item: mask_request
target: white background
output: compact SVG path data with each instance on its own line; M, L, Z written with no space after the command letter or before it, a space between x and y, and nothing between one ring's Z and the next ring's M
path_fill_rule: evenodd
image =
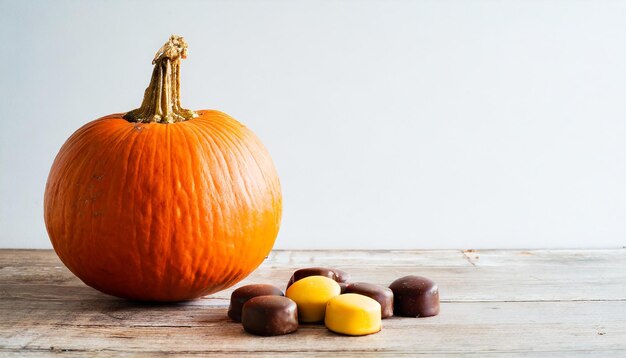
M626 3L622 1L64 1L0 1L0 247L50 248L42 218L42 197L50 164L65 139L84 123L110 113L127 111L138 106L150 76L152 56L172 32L184 35L190 45L189 58L182 63L183 105L194 109L213 108L227 112L254 130L270 150L282 180L284 199L283 225L275 248L457 248L622 247L626 242Z

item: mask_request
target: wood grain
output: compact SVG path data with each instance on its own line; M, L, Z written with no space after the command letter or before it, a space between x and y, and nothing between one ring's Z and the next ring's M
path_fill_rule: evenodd
M342 268L352 273L353 281L365 281L388 285L393 279L408 274L418 274L430 277L440 284L442 307L440 316L418 319L394 318L383 321L384 329L378 334L362 337L346 337L333 334L320 325L302 325L297 333L287 336L266 338L251 336L242 330L241 325L227 320L226 313L231 289L194 301L175 304L145 304L126 301L102 294L84 285L67 270L51 251L23 250L0 250L0 356L42 356L63 354L81 356L153 356L163 353L185 356L196 355L274 356L280 354L310 356L487 356L626 356L626 249L611 250L540 250L532 251L508 250L364 251L274 251L258 270L240 284L267 282L283 287L294 269L309 266L328 266Z

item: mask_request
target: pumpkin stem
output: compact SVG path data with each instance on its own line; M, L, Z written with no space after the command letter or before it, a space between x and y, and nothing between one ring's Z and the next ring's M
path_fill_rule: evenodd
M143 101L140 107L125 114L123 118L131 122L136 122L147 123L151 122L160 123L174 123L184 121L197 116L195 112L181 107L180 100L180 69L181 59L186 58L188 45L182 36L172 35L169 39L157 52L152 62L154 66L149 86L145 90Z

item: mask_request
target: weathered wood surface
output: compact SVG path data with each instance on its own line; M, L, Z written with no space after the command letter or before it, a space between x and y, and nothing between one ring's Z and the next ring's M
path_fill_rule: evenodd
M294 269L309 266L332 266L352 272L353 281L365 281L387 285L395 278L408 274L421 274L439 282L442 303L441 314L436 317L416 319L395 317L384 321L381 333L363 337L336 336L320 325L303 325L296 334L280 337L261 338L246 334L239 324L228 321L226 314L231 289L191 302L175 304L138 304L107 296L84 285L65 268L52 251L38 250L0 250L0 356L41 356L62 354L83 356L156 355L163 353L185 356L192 355L274 356L280 354L311 356L477 356L626 356L626 249L610 250L546 250L524 251L515 250L365 251L274 251L258 270L235 287L249 283L271 283L283 287Z

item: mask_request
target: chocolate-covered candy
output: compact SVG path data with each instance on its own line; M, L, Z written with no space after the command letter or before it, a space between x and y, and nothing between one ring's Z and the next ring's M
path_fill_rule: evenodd
M340 290L341 294L347 293L346 292L347 286L350 284L346 282L338 282L338 283L340 287L341 291Z
M344 283L348 282L350 278L350 274L342 270L319 267L311 267L297 270L294 272L289 281L287 287L288 288L295 282L306 277L313 276L323 276L332 279L338 283Z
M358 336L375 333L380 331L382 327L381 320L381 306L377 301L369 297L363 295L351 293L336 296L330 299L327 304L324 322L327 328L334 332L347 335Z
M393 316L394 295L391 289L381 286L369 283L357 282L348 284L345 290L345 293L354 293L363 295L371 298L377 301L381 306L381 318L387 318Z
M302 322L319 322L324 320L326 306L329 300L341 293L341 288L337 282L329 278L321 276L309 276L295 282L286 292L286 296L296 302L298 309L299 320Z
M243 306L241 319L244 329L248 332L252 334L264 336L272 336L288 334L296 331L298 327L298 321L297 306L295 302L287 297L279 296L257 296L247 301Z
M284 293L278 288L272 285L266 284L252 284L250 285L242 286L233 291L231 295L230 305L228 311L228 316L235 321L241 321L242 309L245 303L252 298L259 296L271 295L272 296L284 296Z
M351 276L348 272L338 269L333 269L336 275L335 281L336 281L339 283L346 283L350 280Z
M423 317L434 316L438 314L440 309L439 302L439 294L438 287L436 283L424 277L409 275L396 280L388 287L393 291L394 297L394 314L398 316L413 317Z

